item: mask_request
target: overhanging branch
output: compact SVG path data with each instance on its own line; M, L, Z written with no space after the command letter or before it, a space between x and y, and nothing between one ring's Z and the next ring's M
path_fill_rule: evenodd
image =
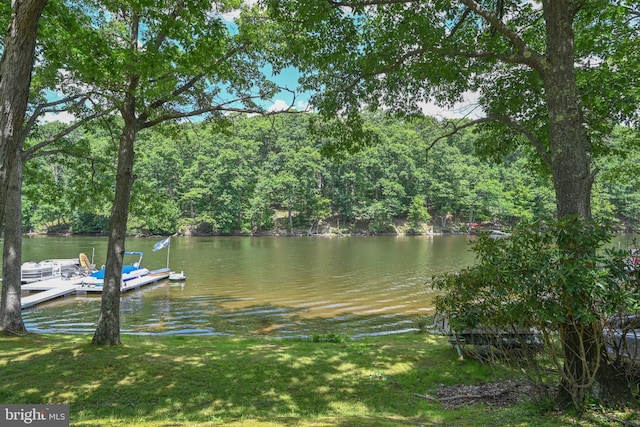
M27 123L24 129L25 134L28 134L35 125L38 119L44 114L52 112L58 112L70 110L83 104L88 98L88 94L82 94L80 95L74 95L63 98L59 100L49 102L37 105ZM56 108L61 106L65 108Z
M89 160L93 164L98 163L103 165L112 170L117 170L117 168L112 161L108 161L102 158L99 158L78 153L73 151L62 149L55 150L42 150L33 155L30 159L41 157L54 155L61 154L75 158Z
M510 41L514 48L512 52L500 52L488 50L482 50L447 48L432 46L421 46L400 54L389 63L371 71L355 76L351 82L342 88L340 92L347 92L351 90L363 80L390 73L400 68L416 57L422 57L431 53L445 57L462 57L472 59L491 59L510 64L522 64L536 70L541 74L545 72L544 57L529 47L519 35L502 21L501 16L502 10L493 13L474 0L460 0L460 3L466 6L462 16L446 39L451 38L470 12L474 13L490 24L497 32ZM368 1L330 1L330 4L337 6L369 6L399 3L411 3L410 1L376 0Z
M330 4L335 7L349 7L351 8L356 7L360 7L382 5L395 4L414 3L416 0L368 0L346 1L339 1L329 0Z
M31 147L23 152L23 158L25 161L40 156L39 150L68 135L72 132L90 121L108 114L111 112L109 111L102 111L94 114L77 121L56 134Z
M528 129L516 120L510 117L494 114L488 114L487 118L494 121L502 123L524 136L529 140L536 150L539 155L547 166L552 167L552 159L542 140L540 139Z
M476 14L481 17L486 21L500 34L510 41L516 49L518 53L517 55L506 55L507 58L512 58L511 62L517 58L519 62L528 65L542 73L544 72L544 65L543 56L531 49L519 35L503 22L498 14L493 13L474 0L458 0ZM496 59L503 59L505 55L494 54Z
M204 114L216 112L249 114L270 115L293 112L300 113L294 110L295 97L290 105L285 110L272 111L268 111L260 107L250 107L234 106L234 104L241 104L260 98L257 96L246 96L216 105L183 112L175 111L164 114L152 120L147 121L140 127L143 129L149 128L164 122L181 119L199 116Z
M509 117L495 114L489 114L485 117L460 124L452 121L447 122L447 125L451 126L452 130L434 139L430 145L426 149L427 153L440 141L456 134L462 130L468 128L484 123L493 122L498 122L506 125L510 128L521 134L529 140L536 150L538 154L547 165L551 168L551 158L542 141L538 137L517 121Z
M172 91L170 97L161 98L153 102L149 106L149 110L156 110L172 100L182 95L192 89L200 81L205 77L205 73L200 73L187 80L184 84ZM210 68L214 68L218 66L223 62L227 60L239 52L244 50L249 44L248 42L244 42L232 49L222 57L216 60L214 64L211 64Z

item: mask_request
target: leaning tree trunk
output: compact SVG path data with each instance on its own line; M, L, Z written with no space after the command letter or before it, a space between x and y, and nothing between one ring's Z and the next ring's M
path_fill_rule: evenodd
M115 197L110 220L110 232L107 253L106 269L102 295L100 315L92 343L98 345L120 345L120 293L122 274L122 269L124 253L130 195L134 179L133 171L134 159L134 144L138 130L139 130L134 119L125 121L125 128L120 138Z
M574 66L573 25L575 0L545 0L543 4L547 30L547 63L544 72L545 89L549 113L549 126L552 160L551 166L556 196L558 217L576 216L587 219L591 218L591 194L593 179L589 140L583 129L580 115ZM564 371L560 386L559 400L562 404L581 407L588 395L609 402L620 402L632 397L625 382L617 381L622 378L614 374L608 362L601 328L598 324L586 322L575 316L571 307L591 307L594 303L588 290L568 286L560 290L566 320L559 326L563 345ZM573 236L561 242L569 258L586 256L585 250L595 250L580 247L579 236Z
M25 329L21 314L20 290L21 242L21 214L22 156L22 148L26 136L23 130L31 80L39 19L48 0L24 0L12 2L12 13L8 29L4 39L4 49L0 69L0 231L4 228L3 270L2 275L2 296L0 300L0 330L11 331L21 331Z

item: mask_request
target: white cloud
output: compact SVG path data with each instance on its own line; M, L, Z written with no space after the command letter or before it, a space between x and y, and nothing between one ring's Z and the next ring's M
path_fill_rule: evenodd
M296 104L295 106L297 110L302 111L307 111L307 112L311 111L311 108L308 102L308 100L299 100Z
M457 104L451 109L445 109L432 103L424 103L420 105L422 111L425 115L437 118L444 118L448 119L459 118L464 118L464 117L472 119L485 116L484 115L481 108L476 104L462 104L464 103Z
M283 111L287 110L289 108L289 104L283 100L282 99L278 99L273 102L273 103L267 110L270 112Z
M61 122L67 124L73 123L76 119L74 115L67 112L61 112L59 113L46 113L41 121L45 123L54 122Z
M294 105L291 105L291 101L287 101L283 99L277 99L273 101L271 106L267 108L267 111L274 112L285 111L293 107L298 111L311 111L307 100L300 100L296 101Z
M436 105L433 103L420 103L421 110L426 115L443 119L464 118L475 119L486 116L477 101L478 97L478 93L465 93L463 96L463 101L456 103L450 110Z

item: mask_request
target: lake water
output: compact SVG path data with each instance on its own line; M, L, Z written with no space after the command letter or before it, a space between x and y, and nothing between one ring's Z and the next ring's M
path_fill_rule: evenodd
M469 235L445 235L440 236L356 237L190 237L172 238L169 250L152 251L153 245L161 239L133 238L126 241L126 250L144 252L143 266L151 269L165 267L169 256L169 265L173 271L185 271L188 279L181 283L165 281L123 294L121 306L121 328L123 333L135 334L246 335L266 335L282 337L308 337L318 334L345 334L353 337L404 332L418 327L418 318L433 315L433 299L436 294L429 286L429 278L440 273L458 270L473 263L475 258L468 245ZM22 312L28 330L38 332L93 333L99 315L100 295L65 297ZM73 258L83 251L99 266L105 262L107 238L83 237L38 237L23 239L23 262L55 258ZM612 244L627 247L635 245L635 236L619 235Z
M190 237L172 238L169 250L151 251L158 239L127 239L126 250L145 252L143 265L150 269L165 267L169 256L169 265L173 271L185 271L188 279L181 283L165 281L123 294L121 306L121 328L123 333L140 334L241 335L266 335L282 337L308 337L317 334L344 334L355 337L403 332L417 327L419 318L433 314L434 293L429 286L429 278L435 274L456 270L473 263L474 255L468 250L468 236L409 236L403 237ZM88 295L59 299L22 312L28 330L36 332L93 333L100 311L100 295ZM23 262L55 258L72 258L84 251L99 266L105 262L107 239L88 237L28 237L23 240Z

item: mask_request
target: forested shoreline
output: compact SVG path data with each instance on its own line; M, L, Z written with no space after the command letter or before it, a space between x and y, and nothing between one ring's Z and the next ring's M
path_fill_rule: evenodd
M367 116L366 125L378 141L354 153L341 153L339 157L324 155L333 142L309 132L309 117L305 114L284 114L268 117L238 117L228 120L223 128L206 122L178 124L142 132L136 147L135 179L127 232L134 235L166 234L195 235L230 234L360 234L453 232L484 228L509 228L522 219L552 215L555 211L554 193L548 174L526 147L504 156L484 156L483 147L492 134L468 130L437 140L445 131L443 123L432 117L401 119L379 113ZM59 142L56 149L27 163L25 170L23 230L30 233L100 234L107 232L113 196L118 143L109 121L100 121L90 128L76 132ZM638 154L626 149L627 131L621 126L609 143L612 156L601 159L593 193L593 216L614 222L620 231L635 231L640 210L636 169ZM42 124L36 137L54 133L61 123Z

